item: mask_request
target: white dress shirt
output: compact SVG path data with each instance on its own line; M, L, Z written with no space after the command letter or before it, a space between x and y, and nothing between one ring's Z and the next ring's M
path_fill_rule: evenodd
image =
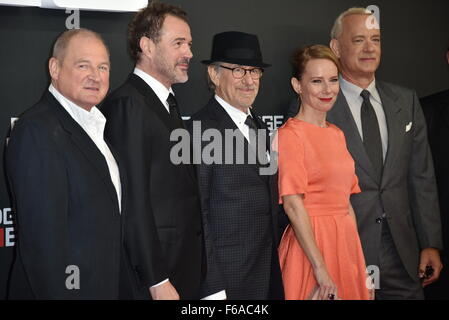
M109 171L111 179L116 191L120 213L121 211L121 184L119 170L117 163L104 139L104 130L106 122L106 119L99 109L95 106L89 111L86 110L78 106L60 93L54 86L50 85L49 89L48 89L62 106L70 115L84 130L92 140L105 158Z
M217 101L224 109L231 118L241 132L247 140L249 143L249 128L245 123L246 120L249 114L252 116L249 110L248 109L248 113L246 113L232 106L227 102L217 95L214 96Z
M363 142L363 135L361 119L361 108L363 101L363 99L360 94L364 89L357 86L349 82L340 75L340 87L346 99L358 129L360 136ZM383 108L381 99L375 84L375 80L365 89L370 92L370 101L375 111L378 120L381 139L382 143L383 159L385 159L388 147L388 131L385 113Z
M251 115L250 109L248 109L248 113L244 113L244 112L232 106L227 102L217 95L214 96L217 101L224 109L231 118L248 142L250 141L249 138L249 129L248 125L244 124L249 114L254 120L254 118L252 114ZM269 162L270 160L270 155L268 151L267 150L266 155Z
M137 68L134 69L134 74L138 76L148 84L155 93L161 102L165 107L168 113L170 113L168 104L167 99L170 93L174 95L174 93L171 87L168 89L161 83L153 77L152 76Z

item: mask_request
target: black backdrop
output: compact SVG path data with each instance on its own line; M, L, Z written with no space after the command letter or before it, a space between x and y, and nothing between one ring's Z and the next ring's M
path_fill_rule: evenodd
M336 1L322 0L307 1L303 0L173 0L168 2L181 5L188 13L192 30L194 58L190 68L190 78L187 84L174 86L184 116L191 115L206 103L210 94L206 88L205 69L200 61L209 57L212 37L215 33L231 30L237 30L258 34L265 60L273 65L264 75L260 92L255 104L259 114L270 116L285 114L288 106L294 95L290 87L290 70L289 59L292 52L297 46L317 43L328 44L330 30L337 15L348 7L375 5L379 6L383 41L383 59L378 74L379 78L416 89L420 97L445 89L449 86L448 69L443 56L449 41L449 0L412 1L390 0L365 1L341 0ZM52 43L57 35L65 29L65 21L69 15L63 10L57 10L0 6L0 138L5 140L11 120L38 100L48 85L47 61ZM80 26L92 29L103 35L110 48L112 64L111 89L116 88L133 68L126 50L126 27L133 14L129 13L111 13L82 11L80 15ZM13 250L10 246L13 242L9 214L10 205L2 172L0 172L0 283L0 300L5 295L6 281Z

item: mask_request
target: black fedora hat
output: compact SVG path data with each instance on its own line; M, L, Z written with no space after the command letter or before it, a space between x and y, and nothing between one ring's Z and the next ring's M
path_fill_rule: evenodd
M202 63L206 64L210 64L214 62L226 62L241 65L259 67L264 68L272 65L263 62L258 38L256 35L235 31L229 31L221 33L215 35L213 39L212 51L210 60L203 60Z

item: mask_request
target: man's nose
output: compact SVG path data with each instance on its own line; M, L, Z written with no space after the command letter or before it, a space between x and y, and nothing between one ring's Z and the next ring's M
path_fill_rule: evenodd
M92 67L90 69L89 75L89 79L90 79L94 81L99 81L100 77L100 72L101 72L98 68Z
M374 51L374 43L373 45L372 41L368 40L367 42L366 40L364 47L364 51L370 52Z
M242 77L242 81L246 84L253 84L254 82L254 80L251 75L251 71L249 70L245 70L245 74L243 78Z
M186 43L186 48L184 54L185 57L189 59L192 59L193 58L193 54L191 49L191 45L187 44Z

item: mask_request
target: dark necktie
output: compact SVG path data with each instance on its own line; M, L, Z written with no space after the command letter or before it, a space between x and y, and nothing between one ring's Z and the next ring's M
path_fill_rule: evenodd
M383 166L383 159L382 144L378 120L374 109L370 101L370 92L366 90L362 90L361 94L363 101L361 108L361 119L363 135L363 142L367 153L376 172L376 175L378 179L378 183L380 183L382 174Z
M256 134L257 137L257 132L258 128L256 123L252 116L248 115L245 121L245 123L249 128L254 130Z
M174 127L177 128L183 128L183 122L178 109L178 105L176 100L173 94L171 93L170 93L167 99L168 105L169 105L169 109L171 121Z
M249 143L253 148L256 153L257 156L258 148L259 147L264 148L260 150L264 153L261 153L260 157L262 157L263 164L267 162L266 155L266 147L265 145L259 146L258 143L258 131L259 127L258 127L256 122L252 116L248 115L245 121L245 124L250 128L248 129L254 130L255 136L255 141L251 141L251 135L249 135ZM258 164L260 162L258 156L257 160Z

